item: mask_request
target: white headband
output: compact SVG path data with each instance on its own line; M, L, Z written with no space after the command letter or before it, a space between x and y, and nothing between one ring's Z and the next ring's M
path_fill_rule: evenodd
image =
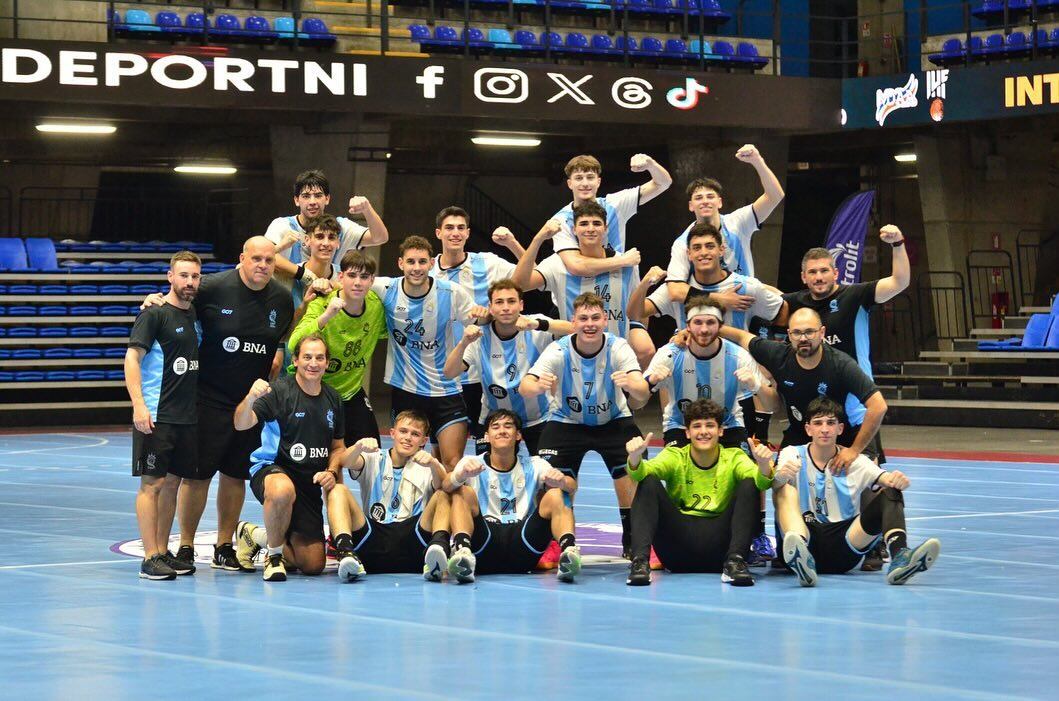
M695 316L702 315L711 315L723 322L723 314L717 307L710 305L700 305L688 308L686 311L686 320L689 321Z

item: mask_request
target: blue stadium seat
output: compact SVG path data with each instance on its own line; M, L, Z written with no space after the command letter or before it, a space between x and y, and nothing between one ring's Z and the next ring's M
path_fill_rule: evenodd
M163 34L178 36L184 36L192 33L196 30L189 30L182 25L179 15L177 13L169 11L159 11L155 17L155 23L160 29Z
M460 35L461 39L461 43L465 41L471 48L480 51L491 49L492 45L485 40L485 36L481 29L476 27L467 27L461 31Z
M27 238L25 241L28 265L30 269L41 271L55 271L59 269L55 247L53 241L47 238Z
M0 371L0 382L10 382L14 381L14 373L9 371Z
M148 284L138 284L129 286L128 291L129 294L143 295L152 294L161 290L159 286ZM163 286L162 291L165 291L165 286Z
M8 360L13 358L13 351L8 349L4 349L0 348L0 360Z
M330 32L324 20L317 18L308 18L303 20L302 27L303 32L308 35L308 39L307 43L323 46L333 44L337 41L337 36Z
M1045 51L1050 49L1051 47L1047 30L1039 29L1035 33L1035 37L1039 51Z
M220 37L229 38L235 40L239 40L243 33L243 29L235 15L227 14L218 14L215 18L215 27L210 33Z
M1035 314L1030 317L1021 340L1016 337L1000 341L987 341L978 343L979 350L1003 351L1038 350L1044 349L1048 338L1050 327L1057 325L1053 323L1054 317L1049 314Z
M185 34L201 35L204 28L208 28L212 25L202 12L193 12L186 15L184 26L185 28Z
M128 305L107 305L99 307L99 314L103 316L125 316L131 314L135 315L138 311L138 306L131 307Z
M253 15L247 17L244 24L245 29L244 33L250 39L260 42L268 43L274 41L278 38L278 33L273 31L268 19L262 16Z
M640 43L640 48L637 54L643 56L659 56L663 51L664 47L662 43L658 38L652 37L644 37Z
M713 50L713 55L719 60L723 62L732 62L735 58L735 50L731 43L719 40L714 43Z
M61 326L57 327L41 327L36 335L43 338L65 337L75 335L72 328Z
M722 8L718 0L699 0L700 11L703 16L712 20L717 23L723 23L731 20L731 15Z
M97 348L76 348L72 350L73 358L80 359L99 359L103 357L103 349Z
M38 307L36 311L39 316L64 316L68 314L69 310L65 305L50 305L48 306L44 306Z
M625 4L626 4L630 13L636 12L651 13L654 11L652 0L627 0ZM620 7L622 6L621 0L615 3Z
M610 37L604 34L596 34L591 37L589 53L601 55L614 55L621 53L616 50Z
M712 48L708 40L693 39L689 45L689 53L696 58L702 56L708 56L712 53Z
M492 28L488 30L486 38L489 43L493 46L494 50L521 50L520 45L514 42L511 34L507 29Z
M15 294L13 293L9 293L8 291L8 287L5 283L0 283L0 294Z
M66 285L58 284L47 284L38 286L36 294L47 295L61 295L68 294L69 289Z
M987 57L1002 54L1004 50L1004 35L997 33L986 36L981 49L977 53L982 56Z
M410 24L408 27L412 41L420 42L421 41L429 41L431 38L430 28L426 25L420 24Z
M75 326L67 328L70 337L96 337L100 336L98 327L90 326Z
M40 371L16 371L14 374L14 381L19 382L37 382L44 381L45 377L45 373Z
M0 271L20 271L28 269L28 261L24 244L22 240L18 238L0 238Z
M38 337L38 328L31 326L14 326L6 329L7 337L28 338ZM4 331L1 327L0 331Z
M434 42L450 44L454 44L459 42L459 34L455 28L447 25L437 25L434 30Z
M541 45L550 47L553 51L557 50L561 51L564 43L561 35L556 32L542 32L541 37Z
M972 10L971 14L976 17L983 18L998 14L1003 14L1004 0L984 0L978 7Z
M666 40L664 48L664 55L668 58L676 60L685 60L688 56L688 52L686 42L677 38L671 38Z
M934 65L943 66L951 65L963 60L963 45L959 38L949 38L944 41L940 52L931 54L927 57Z
M524 49L530 50L539 49L540 47L537 37L534 32L527 30L516 30L514 37L516 43Z
M130 331L130 327L122 326L106 326L98 330L100 331L98 335L103 336L127 336Z
M1051 316L1059 316L1059 295L1056 295L1052 302L1051 309Z
M1005 53L1010 56L1028 55L1030 51L1030 46L1025 33L1021 31L1015 31L1008 35L1005 41Z
M6 315L11 316L36 316L38 311L37 306L27 305L13 305L6 308Z
M736 56L739 61L756 69L764 67L769 60L760 56L756 46L748 42L739 42L736 48Z
M79 283L69 286L69 294L76 295L90 295L99 294L100 289L99 286L94 284Z
M295 22L293 17L279 17L274 20L273 25L279 39L284 42L288 42L293 40L296 28ZM297 33L300 41L308 36L303 32Z
M615 44L616 50L623 53L627 51L634 54L639 50L639 47L635 37L626 37L623 35L617 37Z
M105 376L107 380L124 380L124 371L111 369L105 371Z
M125 347L112 347L103 349L103 358L124 358L126 354L127 350Z
M972 57L976 57L980 55L983 49L983 39L979 36L972 36L967 44Z
M53 348L47 348L40 352L39 353L38 357L42 357L45 359L69 359L74 357L74 353L73 349L64 347L57 347Z
M1059 350L1059 318L1052 316L1052 323L1044 345L1047 350Z
M124 284L112 284L108 283L100 286L99 293L105 295L122 295L129 294L129 286Z
M54 382L67 382L74 381L76 378L76 373L72 371L62 370L45 371L45 381Z
M589 42L587 37L583 33L577 32L568 33L565 41L564 50L573 53L580 53L589 48Z
M42 357L53 357L46 355L47 350L43 355L41 349L16 349L11 352L11 359L39 359ZM69 350L67 349L46 349L49 350Z
M55 294L44 291L44 287L58 287L63 289L59 294L65 293L66 287L61 285L57 286L45 286L41 287L31 284L14 284L7 287L7 294L16 295Z
M143 10L134 9L130 9L125 12L124 22L122 25L122 31L131 33L136 32L149 34L160 33L161 29L155 24L149 13Z
M663 14L681 14L682 10L678 8L677 3L673 0L653 0L653 7L656 13Z
M106 371L102 370L78 370L74 373L76 377L71 379L75 379L79 381L98 381L106 379Z
M76 306L72 306L69 310L69 315L74 316L95 316L100 314L100 308L95 305L78 305Z

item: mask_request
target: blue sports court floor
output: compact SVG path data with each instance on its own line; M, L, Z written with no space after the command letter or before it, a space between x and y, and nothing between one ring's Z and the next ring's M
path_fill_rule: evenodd
M267 585L256 575L218 572L202 565L196 575L168 583L138 580L135 550L134 478L130 477L128 433L0 435L0 697L13 699L122 698L230 699L251 697L416 698L768 698L1055 699L1059 682L1059 527L1059 464L903 459L891 461L913 479L907 497L912 542L933 534L944 546L936 567L905 587L888 587L879 572L823 577L817 589L801 590L793 577L766 573L753 588L735 589L721 584L718 575L656 575L651 588L627 588L623 564L591 564L574 586L560 586L552 575L488 576L469 586L428 584L416 576L369 576L365 582L341 586L332 575ZM597 459L585 465L577 507L585 551L607 553L617 530L613 491ZM260 521L260 506L248 500L245 514ZM202 529L214 528L212 497Z

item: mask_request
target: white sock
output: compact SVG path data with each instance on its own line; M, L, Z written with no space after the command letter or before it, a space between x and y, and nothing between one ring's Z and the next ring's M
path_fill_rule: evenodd
M257 545L262 548L267 548L267 533L264 527L254 526L251 531L251 536L255 543Z
M282 545L274 547L268 546L267 545L268 555L270 558L274 555L282 555L283 550L283 546Z

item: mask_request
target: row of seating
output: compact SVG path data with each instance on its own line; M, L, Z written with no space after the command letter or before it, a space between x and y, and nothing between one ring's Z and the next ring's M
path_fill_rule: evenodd
M677 38L663 40L653 37L644 37L639 43L632 37L618 36L615 41L605 34L597 34L589 38L578 32L568 33L565 39L558 32L542 32L540 37L528 30L516 30L513 35L505 29L488 29L488 35L478 28L470 27L458 32L454 27L441 25L436 26L432 35L428 25L413 24L408 26L412 40L420 44L421 50L438 52L461 51L466 47L475 52L515 53L524 55L543 52L546 46L553 54L561 54L615 58L627 54L637 58L685 62L703 59L711 63L739 65L757 69L767 65L768 59L760 56L756 46L748 42L740 42L736 48L729 42L720 40L711 45L709 41L693 40L689 43Z
M1034 37L1022 31L1015 31L1005 37L1000 33L988 35L984 40L979 36L971 36L969 43L965 43L958 38L949 38L944 41L940 52L929 54L928 59L935 65L944 66L962 63L969 52L972 60L987 60L997 58L1014 58L1030 56ZM1059 27L1049 31L1042 29L1036 30L1037 47L1040 52L1053 53L1059 51Z
M58 268L55 244L51 239L43 238L28 238L24 240L19 238L0 238L0 271L39 270L54 270Z
M978 343L978 349L985 351L1059 351L1059 295L1053 301L1050 313L1034 314L1030 316L1024 334L1021 338L1015 337L1000 341L982 341Z
M333 45L338 38L329 31L325 22L318 18L304 18L299 30L294 17L277 17L272 25L266 17L255 15L248 16L242 22L237 16L230 14L220 14L212 21L201 12L189 12L182 21L177 13L169 11L159 11L153 19L149 13L143 10L130 9L125 12L124 21L118 12L111 13L109 21L116 35L137 38L162 36L175 39L201 37L205 31L210 36L220 39L248 43L292 43L296 34L299 42L306 45L327 46Z
M113 242L96 240L92 241L79 241L71 239L65 239L54 243L57 252L79 252L100 253L115 252L158 253L175 252L183 250L187 250L197 253L213 253L213 244L190 241L183 241L169 242L156 240L147 242L127 241Z
M67 272L73 274L138 274L142 275L160 273L165 273L169 268L169 262L122 261L118 262L95 261L89 262L65 261L57 268L50 272ZM221 271L230 268L231 264L216 262L210 262L202 264L202 274Z
M1004 10L1004 0L984 0L970 13L975 17L986 20L993 20L1002 18ZM1016 16L1028 13L1032 10L1034 0L1007 0L1009 16ZM1050 11L1059 9L1059 0L1036 0L1037 11Z
M731 14L723 10L718 0L510 0L510 4L521 9L534 6L542 7L550 4L552 9L568 10L576 12L621 12L626 11L630 14L651 15L683 15L700 16L715 24L723 24L731 19ZM471 6L509 6L509 0L471 0ZM463 6L463 0L449 0L445 4L451 6ZM407 4L422 4L422 0L409 0Z
M8 327L0 326L0 337L15 338L64 338L127 337L132 329L127 326L64 326L48 327L26 326L12 326Z
M60 360L69 359L120 359L125 357L127 349L126 345L119 347L85 347L69 348L65 347L12 349L0 348L0 360L49 360L56 359Z
M129 285L121 283L93 284L6 284L0 283L0 295L75 295L79 296L98 295L146 295L158 292L168 292L169 284L156 284L150 283Z
M139 305L112 304L104 305L31 305L21 304L6 306L0 303L0 316L115 316L136 315L140 312ZM0 302L4 301L0 297Z
M60 382L83 381L124 380L124 370L89 370L65 370L43 371L30 370L22 371L0 371L0 382Z
M54 241L48 238L30 237L25 239L10 237L0 239L0 271L37 271L83 273L125 273L148 274L164 272L168 269L168 262L128 261L115 262L96 261L87 263L73 260L66 260L59 264L58 249ZM171 252L183 250L185 242L150 242L142 251ZM131 252L130 244L108 244L104 242L94 248L81 248L85 251L120 252L120 249L108 249L103 247L124 246L124 251ZM204 264L203 272L212 272L228 268L226 264L212 262ZM80 247L84 244L71 242L63 245ZM202 247L197 246L202 253Z

